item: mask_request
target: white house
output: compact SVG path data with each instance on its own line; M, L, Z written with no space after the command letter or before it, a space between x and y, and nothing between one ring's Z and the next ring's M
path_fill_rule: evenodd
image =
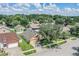
M16 33L23 33L25 29L26 28L20 25L18 25L15 27Z

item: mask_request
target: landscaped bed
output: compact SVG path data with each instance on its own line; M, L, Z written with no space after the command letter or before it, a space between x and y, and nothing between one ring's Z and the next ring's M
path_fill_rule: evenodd
M23 37L20 37L22 41L22 42L19 43L20 48L21 47L23 54L27 55L30 54L37 52L36 51L32 45L31 45L27 42L26 41Z

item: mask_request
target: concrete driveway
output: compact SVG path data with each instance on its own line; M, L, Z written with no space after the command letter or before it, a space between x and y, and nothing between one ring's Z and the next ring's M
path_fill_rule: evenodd
M72 56L74 55L72 54L77 52L76 49L74 49L72 48L76 47L74 48L79 47L79 39L75 40L68 40L68 42L60 46L58 47L60 48L49 49L45 49L41 48L41 51L33 54L30 55L32 56Z
M18 47L14 47L16 48L7 48L5 49L8 53L9 56L23 56L21 49Z

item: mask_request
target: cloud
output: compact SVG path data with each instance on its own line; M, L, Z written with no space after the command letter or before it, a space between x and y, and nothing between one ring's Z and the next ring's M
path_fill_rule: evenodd
M40 3L32 3L32 6L33 4L36 8L40 9L38 8L42 8L42 7Z
M49 3L48 5L45 3L42 4L38 3L17 3L12 5L8 4L0 4L0 14L18 14L16 13L21 14L50 14L55 15L53 14L66 15L79 15L78 12L79 14L79 8L66 8L68 7L63 8L59 8L57 4L55 4ZM34 8L34 9L31 8L35 7ZM5 6L5 7L4 8L4 6Z

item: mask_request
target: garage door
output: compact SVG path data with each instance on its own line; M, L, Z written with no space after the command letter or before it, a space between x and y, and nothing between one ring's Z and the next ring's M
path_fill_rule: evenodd
M13 44L8 44L8 48L11 48L18 47L18 43L11 43Z

